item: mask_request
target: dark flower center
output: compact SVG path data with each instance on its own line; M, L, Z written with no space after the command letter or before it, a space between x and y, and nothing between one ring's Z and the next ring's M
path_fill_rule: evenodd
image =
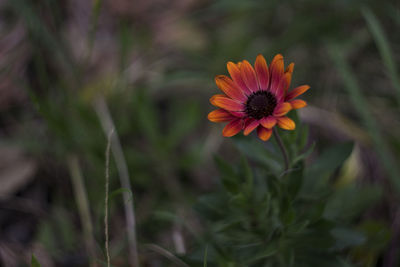
M245 111L248 116L256 119L260 119L266 117L267 117L272 114L277 104L277 102L276 98L272 93L265 91L259 91L252 93L248 98L245 106Z

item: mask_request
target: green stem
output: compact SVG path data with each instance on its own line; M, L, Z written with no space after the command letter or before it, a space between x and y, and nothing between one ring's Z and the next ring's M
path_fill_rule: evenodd
M276 128L277 127L273 128L273 133L276 140L281 151L282 152L285 163L285 168L284 173L286 173L288 171L289 167L289 159L287 151L283 143L282 139L281 139L277 130Z

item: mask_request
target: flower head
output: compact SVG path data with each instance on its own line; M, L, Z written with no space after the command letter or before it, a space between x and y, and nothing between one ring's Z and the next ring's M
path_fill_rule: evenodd
M276 124L283 129L290 130L295 130L295 122L285 115L292 109L297 109L307 106L306 102L295 98L307 91L310 87L306 85L299 86L289 92L288 91L291 81L294 63L290 63L285 71L284 66L283 56L278 53L273 59L268 69L266 61L262 55L258 55L255 62L254 67L246 60L238 63L228 62L227 67L231 78L224 75L218 75L215 79L217 86L222 90L223 94L217 94L211 97L210 103L220 109L212 111L208 115L208 119L213 122L229 122L222 131L224 137L231 137L243 130L245 136L249 134L257 128L257 133L260 139L267 141L270 137L272 133L272 129Z

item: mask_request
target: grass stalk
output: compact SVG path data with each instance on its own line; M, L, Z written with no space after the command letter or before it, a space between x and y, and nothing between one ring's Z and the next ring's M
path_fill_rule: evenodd
M108 213L109 207L108 209L109 197L109 163L111 142L111 138L113 133L112 129L108 136L107 143L107 145L105 153L105 160L106 158L105 165L105 214L104 218L105 232L105 248L106 254L107 266L110 267L110 261L109 244L108 217Z
M367 23L369 29L374 39L382 59L385 66L388 71L388 75L391 80L393 85L396 90L397 103L400 108L400 79L397 68L392 51L386 36L382 27L379 21L374 14L370 9L366 7L362 9L362 13Z
M368 107L367 101L363 95L358 83L343 55L343 54L338 47L332 46L329 51L332 59L344 83L344 87L347 91L356 110L359 114L367 130L370 135L377 152L380 161L387 173L390 181L399 194L400 192L400 174L395 161L386 142L379 131L379 126L375 119L372 115Z
M73 155L68 158L68 164L72 182L74 192L75 200L77 204L82 227L83 227L83 231L85 246L88 254L90 265L94 267L98 265L96 263L95 240L93 234L93 226L89 208L89 203L85 187L81 170L79 164L78 159L76 155Z
M165 249L155 244L146 244L145 246L150 250L151 250L165 257L175 264L174 266L189 267L187 264L177 257L172 253Z
M137 251L136 224L133 200L128 192L124 191L123 194L125 217L127 230L129 250L128 255L130 266L139 267L138 253ZM117 134L116 130L114 130L114 134L111 135L110 140L110 146L116 165L120 180L121 187L127 189L132 192L128 169L120 141ZM113 120L105 100L103 96L98 96L93 103L94 107L103 129L104 132L107 136L115 127Z

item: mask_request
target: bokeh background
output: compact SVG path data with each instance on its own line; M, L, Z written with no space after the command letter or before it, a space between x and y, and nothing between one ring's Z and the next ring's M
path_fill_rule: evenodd
M88 266L92 254L104 261L104 192L107 137L111 128L115 128L110 155L110 250L114 266L128 266L128 237L126 228L124 204L135 205L137 239L141 262L145 266L177 266L168 257L168 252L185 255L194 239L190 232L202 232L202 220L191 208L198 197L217 188L218 182L213 156L217 153L230 160L238 156L231 139L221 136L222 126L211 123L205 118L212 108L207 99L218 91L214 83L214 75L227 74L226 62L246 59L253 63L257 54L262 53L269 63L276 53L283 53L286 63L296 62L292 85L310 84L311 88L304 98L310 105L299 113L300 120L310 127L309 143L317 143L307 162L311 164L323 148L347 141L355 141L355 148L343 168L338 171L338 184L354 183L371 185L381 189L380 199L357 220L362 221L372 218L381 223L370 227L377 237L376 247L367 248L357 266L398 266L400 215L399 199L400 187L400 87L398 63L400 59L400 5L398 1L358 0L245 1L233 0L210 1L178 0L95 0L91 1L71 0L1 0L0 6L0 261L3 267L29 263L32 253L45 266ZM190 231L176 220L175 214L183 214ZM122 189L120 176L130 183L131 191Z

